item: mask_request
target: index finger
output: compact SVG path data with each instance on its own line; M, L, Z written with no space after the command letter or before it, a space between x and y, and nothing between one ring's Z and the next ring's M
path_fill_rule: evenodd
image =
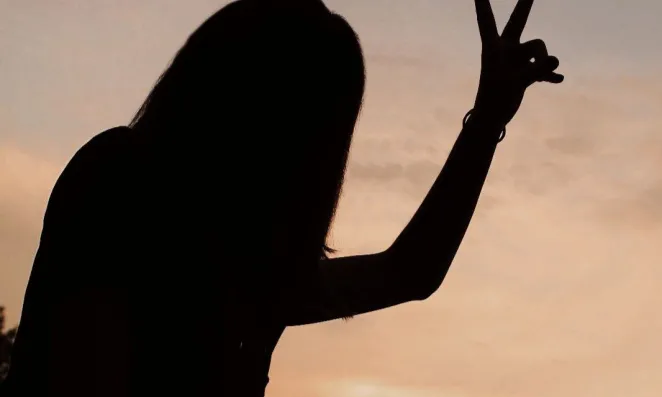
M534 2L534 0L519 0L516 5L514 10L505 28L504 29L502 37L508 40L519 41L523 33Z
M475 0L476 14L481 38L483 45L488 45L498 41L499 35L495 18L489 0Z

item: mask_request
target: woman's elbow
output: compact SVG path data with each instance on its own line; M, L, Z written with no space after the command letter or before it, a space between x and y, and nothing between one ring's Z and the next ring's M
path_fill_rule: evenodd
M415 301L422 301L426 300L432 296L440 287L443 282L443 277L436 276L429 276L425 277L419 276L417 281L414 284L412 290L412 295Z
M433 264L423 262L423 261L411 259L407 265L403 266L405 275L401 273L400 280L405 285L406 293L409 297L411 301L424 301L431 297L440 287L445 277L446 272L440 272L438 267L432 266Z
M388 258L388 262L395 271L393 273L398 281L401 289L410 301L424 301L431 297L440 287L443 282L450 267L450 261L439 258L421 257L421 255L412 254L412 250L396 249L392 247L383 254Z

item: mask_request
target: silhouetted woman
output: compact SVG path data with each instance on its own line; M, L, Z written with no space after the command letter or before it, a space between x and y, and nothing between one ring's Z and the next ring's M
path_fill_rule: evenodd
M129 127L114 128L97 135L77 152L56 183L47 207L41 240L28 286L6 393L29 396L138 396L171 393L189 396L263 396L271 355L285 327L347 317L429 297L441 284L468 226L500 136L520 105L525 89L535 81L561 82L556 58L548 56L542 40L518 44L532 1L521 0L502 37L498 34L488 0L476 0L483 47L483 68L478 97L446 164L419 210L394 243L382 253L331 259L325 242L340 194L352 135L361 107L365 81L363 57L357 36L347 23L317 0L241 0L224 7L192 34L154 88ZM188 332L186 344L176 341L173 329L180 318Z

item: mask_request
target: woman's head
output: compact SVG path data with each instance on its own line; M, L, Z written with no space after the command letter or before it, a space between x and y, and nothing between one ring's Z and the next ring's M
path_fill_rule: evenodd
M223 8L201 25L189 38L160 79L132 122L132 127L177 150L183 166L190 165L206 176L202 179L222 192L217 198L227 210L224 219L229 227L249 233L254 245L275 247L288 252L295 249L305 255L321 255L339 197L353 131L361 108L365 82L363 57L357 36L344 19L332 13L319 0L238 0Z

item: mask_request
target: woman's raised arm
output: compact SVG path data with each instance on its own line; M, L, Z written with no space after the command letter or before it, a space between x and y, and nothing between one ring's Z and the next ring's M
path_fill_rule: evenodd
M478 23L482 42L482 65L479 89L474 107L459 136L443 168L423 202L409 223L390 247L381 253L324 260L320 263L318 285L321 293L314 297L292 295L282 307L282 313L288 325L299 325L352 316L385 308L411 301L426 299L438 289L445 277L464 237L475 209L498 143L505 133L505 127L520 107L526 88L538 81L561 83L564 77L554 72L559 66L558 58L549 55L542 39L519 43L534 0L520 0L503 32L499 35L489 0L475 0Z

